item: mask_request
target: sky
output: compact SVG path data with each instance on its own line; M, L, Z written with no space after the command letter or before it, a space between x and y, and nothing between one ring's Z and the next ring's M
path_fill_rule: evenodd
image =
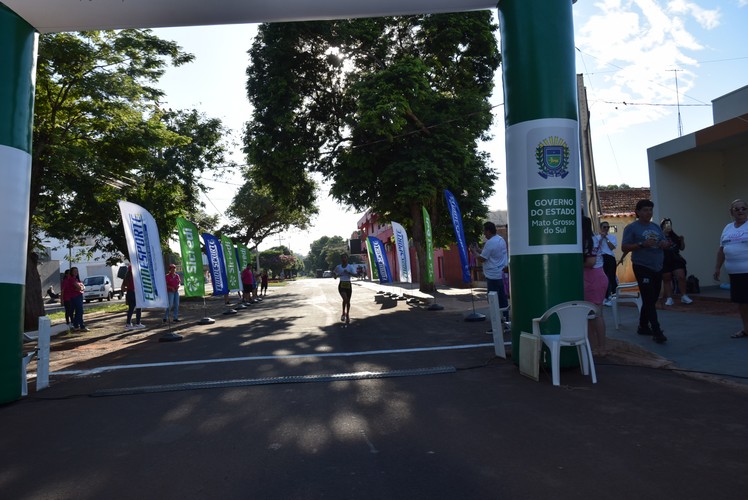
M590 113L594 162L598 185L627 184L632 187L649 187L647 148L713 125L711 101L748 84L748 0L578 0L573 8L576 55L576 73L583 74ZM234 133L232 139L237 144L231 158L240 165L246 161L241 152L241 131L253 112L244 92L249 51L257 25L227 25L203 27L157 29L156 35L177 42L185 51L196 55L193 63L177 68L169 68L158 86L166 92L164 105L177 109L197 109L212 118L220 118ZM349 237L362 215L338 204L327 195L328 188L320 182L319 203L320 213L308 231L292 229L260 244L260 250L282 244L303 255L307 253L311 243L323 236ZM490 153L492 165L499 175L494 194L487 202L489 210L507 209L503 114L503 93L500 68L496 75L496 88L491 99L495 112L491 141L482 144L482 149ZM238 171L219 182L205 179L211 190L203 197L208 213L221 214L227 208L242 181Z

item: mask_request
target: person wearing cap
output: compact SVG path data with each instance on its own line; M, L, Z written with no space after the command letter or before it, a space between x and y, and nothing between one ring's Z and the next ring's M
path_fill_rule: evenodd
M178 313L179 311L179 288L181 284L180 276L176 272L176 264L169 264L169 271L166 275L166 279L167 293L169 305L165 311L165 315L162 322L168 322L169 311L173 309L173 321L178 322L180 321Z

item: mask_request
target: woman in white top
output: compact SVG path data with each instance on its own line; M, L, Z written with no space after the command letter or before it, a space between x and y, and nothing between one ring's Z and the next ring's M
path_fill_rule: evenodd
M341 320L348 324L349 320L350 303L352 292L351 276L356 276L357 272L355 267L348 263L348 256L344 252L341 256L341 262L333 271L334 276L340 279L338 290L342 298L342 311Z
M730 212L734 220L725 227L720 238L720 246L718 250L714 275L714 279L719 281L721 268L723 263L730 279L730 291L731 301L737 303L742 322L742 330L732 335L732 338L748 338L748 226L746 222L748 218L748 205L741 199L737 199L731 203Z

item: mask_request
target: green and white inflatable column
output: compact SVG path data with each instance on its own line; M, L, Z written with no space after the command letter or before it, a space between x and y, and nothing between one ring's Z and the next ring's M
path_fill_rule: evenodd
M32 130L37 38L33 28L0 3L0 165L2 180L0 184L0 211L3 217L0 227L3 243L0 247L0 308L3 326L0 330L0 403L15 401L21 397L21 370L24 300L29 214Z
M560 302L583 299L583 264L581 256L580 205L580 175L572 0L500 0L498 7L500 23L505 108L509 242L512 315L512 347L514 364L519 363L519 337L522 331L532 332L532 318L541 316L548 308Z

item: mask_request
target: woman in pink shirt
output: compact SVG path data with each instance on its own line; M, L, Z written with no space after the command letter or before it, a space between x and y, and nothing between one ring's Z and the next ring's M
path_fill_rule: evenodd
M90 330L83 324L83 298L84 284L80 281L77 267L70 268L70 274L66 280L62 283L62 293L65 300L70 302L73 312L72 329L86 332Z
M179 309L179 289L181 282L180 276L176 272L176 264L169 264L169 271L166 275L167 296L168 296L169 305L165 311L165 315L162 321L167 323L170 309L173 309L173 322L179 322L180 320L178 315Z

